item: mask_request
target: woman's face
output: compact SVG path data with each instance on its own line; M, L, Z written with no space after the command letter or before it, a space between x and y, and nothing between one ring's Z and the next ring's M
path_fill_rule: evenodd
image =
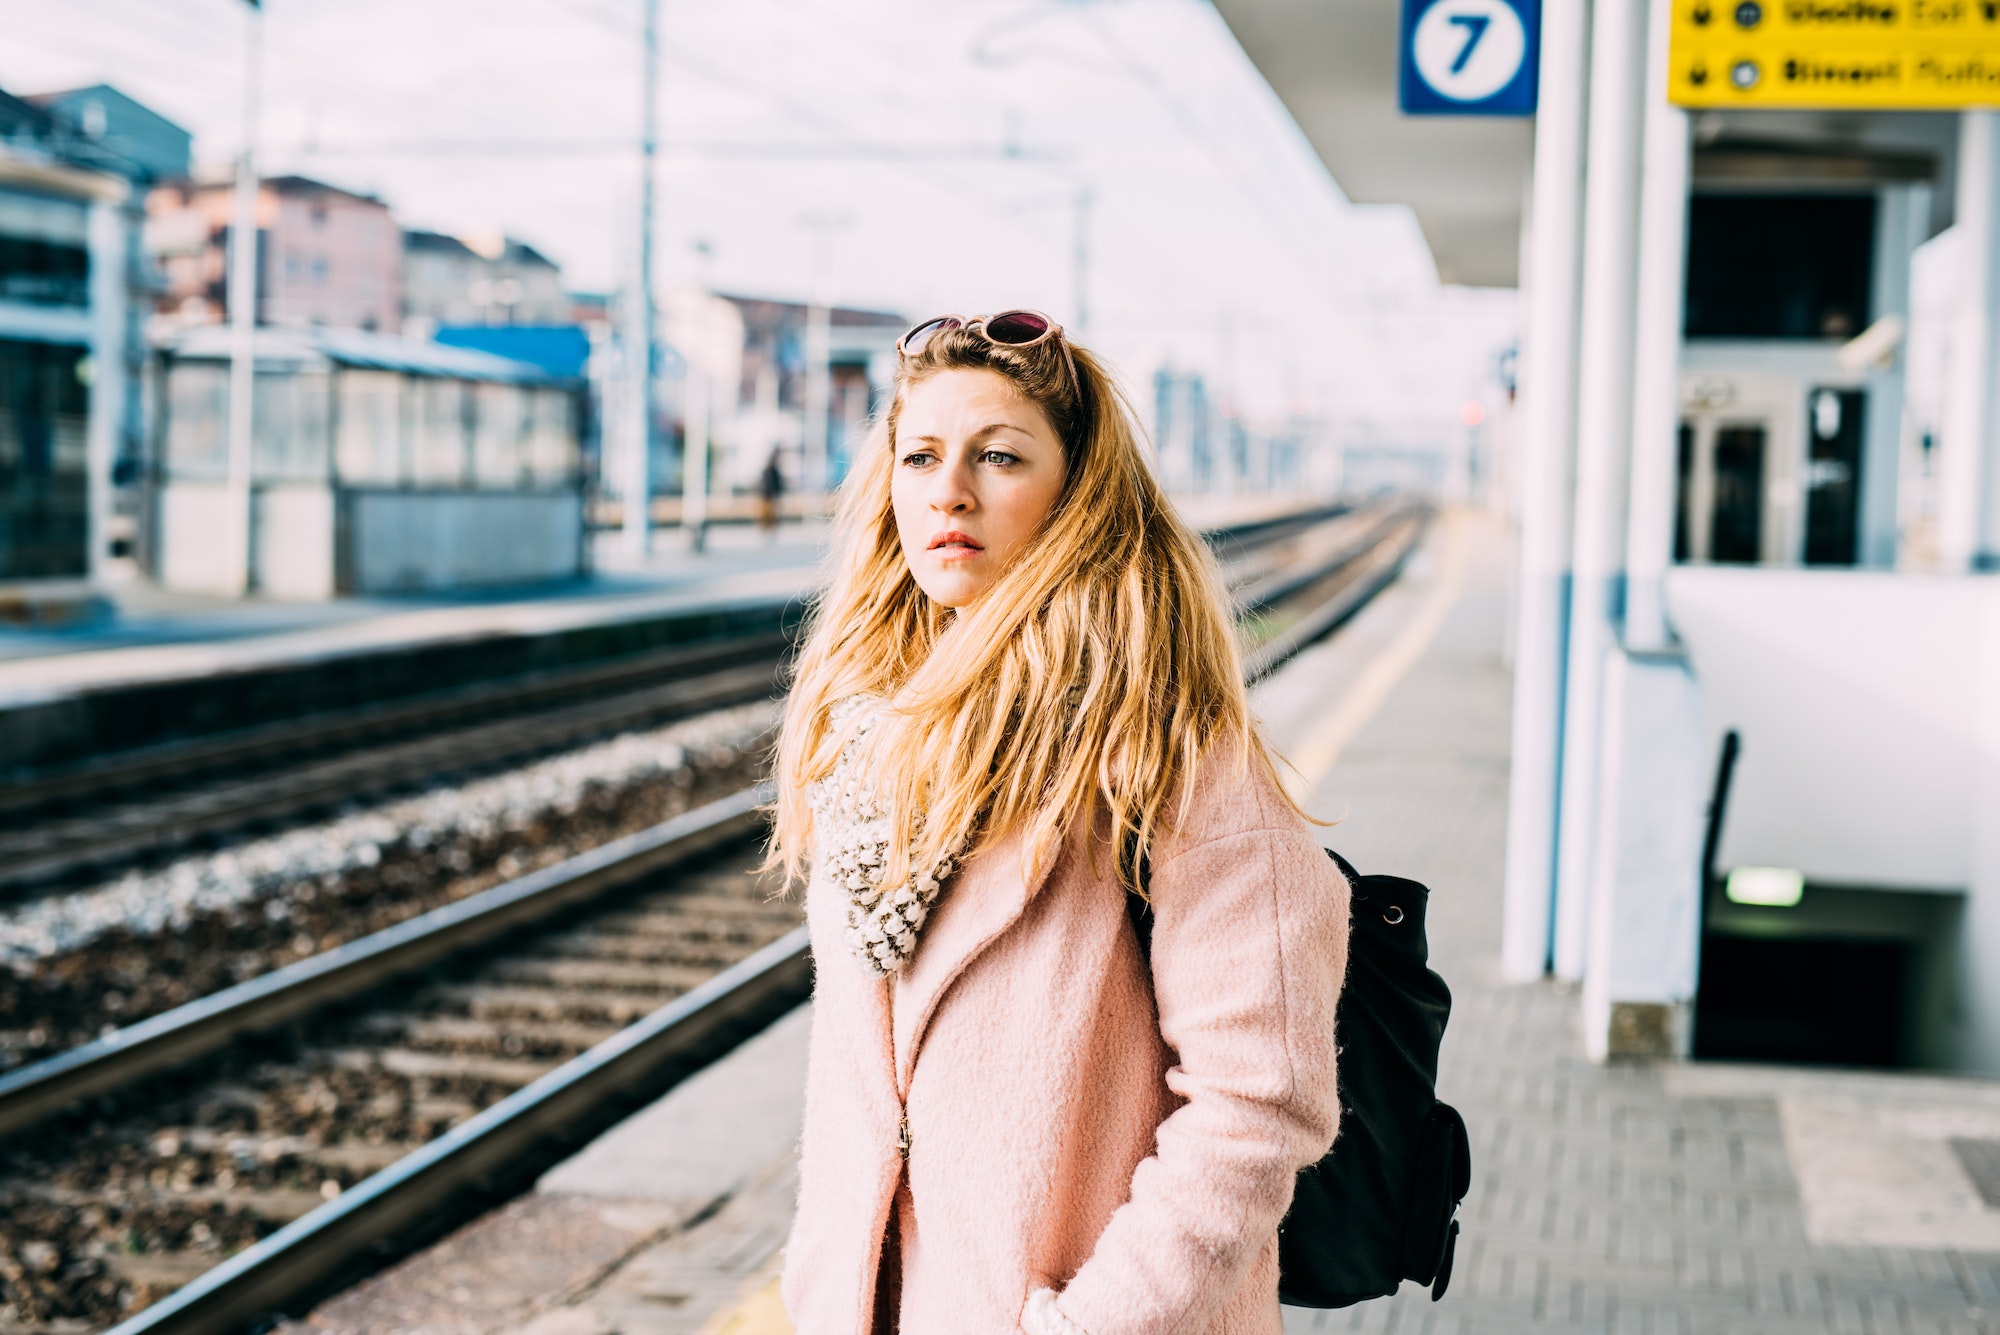
M919 587L936 602L956 609L970 604L992 585L1033 540L1057 499L1066 474L1066 460L1060 438L1044 412L1001 374L975 368L939 372L907 390L898 419L892 480L892 502L903 554Z

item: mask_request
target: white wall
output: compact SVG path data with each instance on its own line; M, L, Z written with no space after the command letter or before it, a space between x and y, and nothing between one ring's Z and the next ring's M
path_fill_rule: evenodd
M168 482L159 495L160 580L167 588L240 597L242 590L241 571L230 564L228 544L216 542L215 535L228 529L236 512L229 489L222 482Z
M1637 655L1615 648L1606 664L1600 785L1583 1001L1586 1049L1595 1060L1611 1055L1653 1056L1684 1055L1690 1033L1689 1006L1695 994L1701 923L1701 849L1706 776L1702 749L1701 690L1683 661L1669 655Z
M1724 729L1737 728L1743 742L1719 854L1720 866L1767 865L1800 868L1810 879L1864 886L1957 890L1971 883L1975 782L1979 760L1976 725L1983 696L2000 690L2000 665L1980 644L1980 621L2000 604L2000 580L1855 571L1677 567L1667 576L1669 607L1704 691L1710 757Z
M316 600L335 596L335 520L333 492L327 487L311 485L267 485L255 492L253 569L256 588L261 593L280 599Z
M524 583L581 574L582 503L577 492L543 494L359 491L349 494L349 557L355 594Z

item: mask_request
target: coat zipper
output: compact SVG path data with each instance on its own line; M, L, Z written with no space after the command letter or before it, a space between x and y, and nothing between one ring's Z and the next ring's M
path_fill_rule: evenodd
M902 1161L907 1164L909 1158L911 1146L911 1138L906 1108L901 1112L896 1143L899 1155Z

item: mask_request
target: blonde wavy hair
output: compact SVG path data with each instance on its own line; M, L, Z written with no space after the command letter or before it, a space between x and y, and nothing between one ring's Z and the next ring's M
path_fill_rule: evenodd
M1004 835L1025 828L1030 865L1040 868L1079 821L1109 836L1123 885L1142 894L1146 854L1179 803L1183 812L1197 765L1213 754L1273 770L1248 709L1240 656L1225 594L1206 544L1179 519L1152 474L1128 403L1099 359L1072 342L1074 377L1056 338L1025 348L993 343L971 329L938 332L900 366L892 400L869 434L838 497L833 578L811 612L777 748L778 793L770 858L794 883L803 877L812 833L807 787L830 771L846 738L835 734L828 715L838 701L861 692L885 701L864 769L893 822L884 885L943 860L963 838L960 862ZM928 599L906 567L890 499L897 424L909 390L941 372L960 369L997 372L1044 411L1065 446L1066 479L1038 537L982 596L956 613Z

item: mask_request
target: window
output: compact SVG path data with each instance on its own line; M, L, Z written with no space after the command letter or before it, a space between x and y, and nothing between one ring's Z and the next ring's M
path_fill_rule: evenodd
M528 463L534 482L543 486L562 486L573 481L579 467L578 450L571 394L559 389L544 388L531 391L533 406L528 448Z
M228 366L210 362L180 362L172 365L167 378L167 409L164 462L168 478L175 480L220 480L227 476Z
M465 383L457 380L414 376L410 382L414 393L412 419L412 481L421 486L458 488L466 484L468 431Z
M0 235L0 299L37 305L81 307L88 305L89 256L83 245L32 238Z
M253 438L253 477L259 481L321 481L328 473L328 412L329 378L325 371L258 372L254 380Z
M1861 450L1866 400L1865 391L1822 389L1814 390L1808 399L1807 424L1806 510L1804 562L1809 565L1854 565L1858 555Z
M477 485L483 488L516 489L522 485L527 443L529 396L532 392L507 384L483 383L475 386L476 422L474 440L474 472Z
M86 573L86 433L87 393L77 372L84 355L82 348L0 339L0 578L67 577Z
M403 480L402 445L404 379L399 373L375 370L343 369L338 374L338 430L335 442L335 463L340 482L349 485L398 486Z
M1874 196L1697 195L1690 201L1685 329L1688 338L1781 339L1847 339L1869 324L1876 208Z

